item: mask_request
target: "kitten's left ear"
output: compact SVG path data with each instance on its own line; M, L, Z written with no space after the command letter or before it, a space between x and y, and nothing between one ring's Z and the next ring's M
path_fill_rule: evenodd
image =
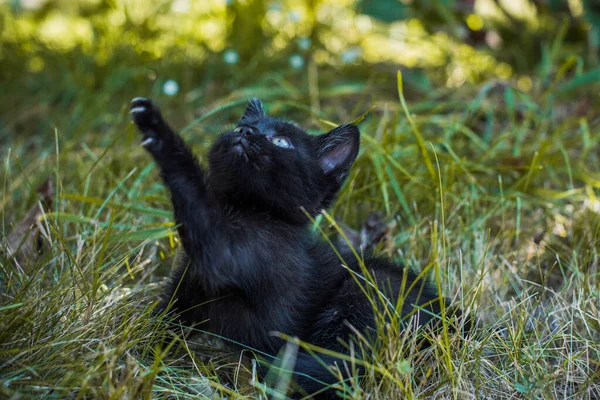
M244 113L240 119L239 124L245 123L249 121L253 121L265 117L266 115L264 111L263 105L261 101L257 98L253 98L249 100Z
M358 155L360 142L360 133L358 127L352 124L345 124L335 128L326 134L317 137L317 142L318 148L317 152L321 168L326 175L333 177L341 184L347 175L350 168Z

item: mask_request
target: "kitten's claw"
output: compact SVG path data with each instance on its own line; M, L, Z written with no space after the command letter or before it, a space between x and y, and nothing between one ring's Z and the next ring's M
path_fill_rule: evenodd
M130 114L140 113L141 112L145 112L147 110L146 107L140 106L136 107L135 107L130 110Z
M141 102L147 103L145 102L150 102L150 100L144 97L135 97L131 102L133 107L136 103L143 103Z
M144 139L141 144L142 146L146 147L154 143L154 138L150 137L148 137Z
M147 114L146 117L150 121L152 114L156 114L160 115L158 111L153 105L150 99L140 97L136 97L131 101L130 112L133 118L133 119L137 124L137 119L140 114Z

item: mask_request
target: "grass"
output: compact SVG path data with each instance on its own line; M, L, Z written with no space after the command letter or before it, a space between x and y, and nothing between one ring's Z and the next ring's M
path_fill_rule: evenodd
M19 88L19 81L6 84L15 90L2 95L3 149L2 231L7 235L37 200L36 186L50 175L55 179L54 204L38 219L44 251L15 263L3 243L0 274L0 396L6 398L182 398L193 397L264 398L265 386L250 384L256 377L253 365L224 349L218 338L166 331L164 323L150 315L180 244L173 230L169 198L126 115L129 98L152 94L203 159L215 133L234 121L250 93L264 96L273 113L293 118L313 129L326 128L326 121L352 121L376 103L362 125L362 152L330 216L356 228L372 210L381 210L390 222L389 233L377 250L427 274L455 303L479 316L479 329L465 338L446 332L435 337L433 346L422 352L414 351L415 335L394 325L380 326L377 348L365 343L355 351L370 354L366 380L347 384L346 396L356 399L425 398L491 398L600 399L600 287L598 251L600 222L600 182L598 85L585 70L572 73L557 65L534 76L531 91L523 92L509 81L439 90L405 100L401 83L389 75L384 85L348 84L335 79L333 70L320 70L318 89L304 90L304 80L283 74L261 77L259 82L228 94L210 91L209 86L184 86L180 97L162 97L158 83L147 83L137 70L117 64L104 80L112 85L90 85L67 73L58 82L31 80L41 85ZM288 377L273 370L268 384L285 388ZM319 221L325 233L336 235L326 217ZM201 100L185 93L207 93ZM293 345L285 356L293 356Z

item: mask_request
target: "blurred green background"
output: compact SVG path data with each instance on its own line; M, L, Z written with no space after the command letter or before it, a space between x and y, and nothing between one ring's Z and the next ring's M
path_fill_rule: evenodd
M315 113L320 111L320 98L348 93L377 94L378 100L396 97L395 72L403 69L408 99L419 98L495 79L514 82L518 89L528 93L534 88L533 74L549 79L553 69L563 66L565 75L597 66L600 43L600 3L592 0L268 0L175 0L150 2L141 0L82 1L7 0L0 2L0 78L2 82L0 131L3 141L18 134L40 133L61 120L81 129L91 129L82 114L91 109L115 110L129 97L139 94L175 98L200 107L243 89L267 97L284 95L294 99L305 98ZM69 117L47 114L58 105L69 113ZM332 93L318 93L319 87L325 87ZM141 87L146 93L133 92Z

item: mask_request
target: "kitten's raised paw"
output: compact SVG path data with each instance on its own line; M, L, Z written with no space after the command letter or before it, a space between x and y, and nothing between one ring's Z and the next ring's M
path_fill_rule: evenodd
M131 104L130 113L134 122L142 132L152 128L160 122L161 118L160 113L153 105L150 99L141 97L137 97L132 100Z
M160 112L152 103L150 99L141 97L137 97L132 100L131 104L130 113L133 121L136 125L143 135L142 145L147 148L155 148L159 147L163 135L164 125Z

